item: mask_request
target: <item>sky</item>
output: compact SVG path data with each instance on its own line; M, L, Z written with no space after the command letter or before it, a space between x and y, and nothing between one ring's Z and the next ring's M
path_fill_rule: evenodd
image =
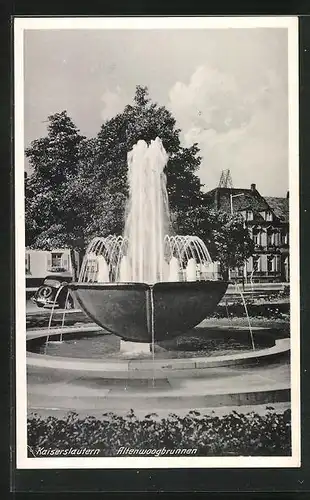
M46 135L46 120L49 115L66 110L83 135L91 138L97 134L103 121L121 111L133 98L136 85L148 86L151 100L168 107L173 114L181 131L181 140L184 147L198 142L202 162L198 173L205 191L217 187L222 170L230 169L234 187L249 188L251 183L255 183L260 193L266 196L286 196L288 188L288 69L287 30L283 28L247 28L209 29L146 30L26 30L24 38L24 62L25 146L35 139Z

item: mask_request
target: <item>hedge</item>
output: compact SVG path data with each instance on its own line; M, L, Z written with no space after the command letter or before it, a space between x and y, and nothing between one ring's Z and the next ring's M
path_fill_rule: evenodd
M160 418L153 412L141 419L137 418L132 409L126 416L120 416L111 412L103 414L100 419L90 416L80 419L77 413L72 412L61 418L51 416L44 418L36 414L29 415L28 422L28 446L30 455L36 455L36 451L41 447L48 448L100 448L100 456L116 456L120 447L166 449L186 448L197 449L197 456L286 456L291 454L291 414L289 409L281 413L276 413L272 407L267 407L267 412L263 416L253 412L244 414L233 411L227 415L220 417L213 414L206 416L201 415L198 411L190 411L187 415L182 417L172 413L166 418Z

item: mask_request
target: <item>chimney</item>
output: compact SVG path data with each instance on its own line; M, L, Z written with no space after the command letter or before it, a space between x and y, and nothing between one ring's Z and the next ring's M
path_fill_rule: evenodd
M256 190L256 185L257 184L253 183L251 185L251 190L254 191Z
M287 191L286 198L289 199L289 191Z

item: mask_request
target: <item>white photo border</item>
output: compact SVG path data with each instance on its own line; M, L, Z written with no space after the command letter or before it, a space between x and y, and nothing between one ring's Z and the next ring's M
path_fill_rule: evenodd
M73 469L77 468L96 469L193 468L250 468L301 467L300 398L300 299L299 224L299 81L298 16L236 17L143 17L45 17L14 17L14 113L15 177L15 277L16 323L15 344L16 370L16 469ZM289 97L289 194L290 240L290 263L291 317L290 321L291 335L291 393L292 427L292 455L287 457L128 457L51 458L28 458L27 453L27 395L26 372L26 305L24 255L25 247L24 162L24 30L63 30L122 29L126 30L169 29L203 29L258 28L288 28L288 75Z

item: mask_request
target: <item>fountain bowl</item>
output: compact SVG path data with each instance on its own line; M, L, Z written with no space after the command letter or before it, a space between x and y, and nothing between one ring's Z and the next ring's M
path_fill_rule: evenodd
M152 285L144 283L125 283L121 282L105 283L90 283L78 282L70 283L69 287L74 297L86 314L97 324L106 330L128 341L151 343L153 336L156 343L176 336L189 330L197 325L213 311L227 290L228 282L224 281L209 281L177 282L159 282Z

